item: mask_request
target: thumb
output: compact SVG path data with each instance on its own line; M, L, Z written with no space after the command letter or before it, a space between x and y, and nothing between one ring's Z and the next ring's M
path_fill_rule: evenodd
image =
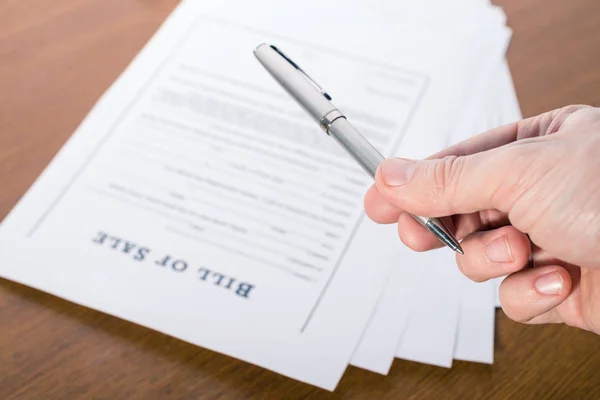
M430 217L437 217L471 213L487 209L496 209L509 213L513 198L523 191L517 190L519 183L528 181L522 177L528 168L519 169L514 160L523 157L515 157L509 148L497 148L492 150L465 156L450 156L435 160L424 160L420 161L397 158L386 159L379 166L376 175L376 186L381 195L397 207L414 214Z

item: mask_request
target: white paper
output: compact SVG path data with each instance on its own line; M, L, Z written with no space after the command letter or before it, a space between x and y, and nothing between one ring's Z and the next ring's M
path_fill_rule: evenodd
M431 316L429 322L423 314L431 315L426 306L414 306L413 315L418 315L419 321L418 327L410 326L406 333L401 337L401 343L396 355L400 358L449 368L452 364L452 359L493 363L494 314L492 305L494 289L493 283L488 282L478 285L467 280L461 275L457 278L461 283L455 281L447 280L443 276L433 275L430 279L460 286L462 296L448 294L444 301L440 301L438 312L443 313L446 309L450 310L439 319L439 324L427 325L437 318ZM460 128L466 126L462 121L474 119L477 114L477 107L473 106L465 107L472 115L465 113L460 116L455 135L463 134ZM456 268L456 262L447 263L449 268ZM431 329L440 334L430 338ZM437 288L436 282L429 282L432 287ZM429 292L426 286L421 290ZM453 311L460 309L460 313Z
M482 283L477 283L464 279L463 286L461 308L456 347L453 358L459 360L492 364L494 357L494 341L495 315L494 306L498 303L497 288L502 279L498 278ZM478 125L474 134L502 125L513 122L520 119L519 105L515 93L510 72L507 63L503 60L489 87L481 96L482 100L487 98L487 105L482 122Z
M495 286L495 282L491 281L480 283L471 281L461 274L460 307L456 339L453 358L457 360L492 364L494 356L495 307L493 306ZM463 135L454 138L451 144L464 140L471 136L491 128L496 125L498 112L494 107L498 101L490 94L505 92L503 88L499 87L498 78L505 70L497 67L486 87L478 93L477 107L473 115L480 115L480 119L474 120L471 126L464 126Z
M255 364L326 389L335 389L381 294L391 257L397 249L397 240L386 228L369 222L362 213L362 196L370 180L289 99L253 58L252 49L263 41L276 42L331 92L338 105L384 154L392 154L402 137L436 138L453 111L443 103L468 77L452 80L436 78L448 74L448 63L459 72L467 60L443 63L458 48L452 39L423 31L416 42L407 28L370 23L376 18L360 18L351 10L307 4L224 2L198 2L185 1L101 100L0 228L0 274L4 277L199 345ZM422 50L434 44L445 50L425 57ZM384 44L381 37L407 38ZM415 146L414 153L428 150L429 146Z
M494 311L489 301L494 298L489 293L497 293L496 282L474 283L462 277L461 306L454 359L478 362L493 363ZM462 140L470 136L504 123L508 123L520 118L519 108L507 63L503 60L498 72L492 76L493 80L480 80L479 88L474 91L484 92L472 97L471 103L464 105L457 127L449 144ZM463 17L465 23L473 23L473 21L482 21L486 13L483 8L470 6L467 10L462 9L460 13L452 12L459 9L449 10L443 8L448 3L434 5L438 13L438 21L455 24ZM470 121L479 120L479 124L468 127ZM432 17L428 14L426 19ZM487 33L482 29L482 34ZM424 2L418 2L424 6ZM485 87L490 86L491 90Z
M401 264L393 266L387 286L367 329L351 361L352 365L387 375L410 314L422 312L417 308L411 309L412 302L407 301L420 290L427 290L420 287L414 287L414 281L419 282L423 269L414 270L414 265L419 264L419 255L408 250L397 257ZM470 101L471 93L476 93L482 82L488 82L498 62L502 59L509 35L503 28L504 16L495 9L478 20L480 30L483 24L491 34L483 37L473 24L458 29L454 26L447 28L445 34L461 38L464 44L482 43L487 52L473 48L466 56L470 65L464 67L463 73L468 71L468 79L454 96L458 98L446 101L457 104L453 115L461 113L465 108L460 105ZM412 136L413 143L408 143L410 138L402 142L400 155L407 157L422 157L433 153L448 145L451 136L458 132L465 134L458 127L440 132L437 138L424 140L416 136ZM433 359L437 364L451 365L457 321L447 323L454 330L450 339L442 341L447 347L441 352L445 360ZM411 351L411 358L423 362L428 362L430 355L429 349L425 349L422 357L417 356L419 349L415 347ZM418 8L410 8L386 2L385 6L402 8L402 11L415 12ZM458 308L460 298L450 298L448 308ZM437 280L437 276L428 274L426 280ZM427 24L437 20L431 16L427 16ZM411 328L416 336L419 325ZM410 151L418 148L422 150L418 154ZM455 268L455 262L448 264L448 268ZM459 123L461 118L451 118ZM433 30L442 30L439 25ZM459 79L457 76L448 79ZM387 18L394 20L395 16Z
M427 269L425 266L420 266L421 257L407 247L402 247L392 262L392 270L381 298L365 332L351 360L351 365L386 375L393 361L398 344L399 338L405 330L415 305L415 299L422 288Z
M523 118L508 63L505 61L502 66L503 71L499 77L498 86L502 89L498 98L497 98L498 122L498 126L521 120ZM495 281L495 303L496 307L501 307L499 296L499 287L504 278L497 278Z
M400 344L396 352L396 357L407 360L449 368L452 366L453 355L459 310L460 287L459 283L461 278L459 270L453 265L454 255L444 249L440 249L421 254L419 265L414 266L425 270L425 279L420 291L417 296L406 330L402 335Z
M494 292L495 286L493 281L478 283L473 282L461 275L461 302L457 334L453 357L456 360L484 363L488 364L492 364L494 360L494 337L495 321Z

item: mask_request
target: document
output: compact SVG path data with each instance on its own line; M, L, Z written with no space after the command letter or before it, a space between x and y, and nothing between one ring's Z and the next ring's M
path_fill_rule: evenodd
M458 48L456 39L423 30L415 42L411 29L380 23L349 8L342 10L315 2L298 5L263 0L250 4L240 1L200 2L184 1L99 102L0 227L0 276L181 339L328 390L334 389L347 366L380 297L388 275L390 261L401 245L388 227L376 225L363 216L362 197L371 180L284 93L255 60L251 51L262 42L275 43L293 58L301 59L304 68L333 95L335 103L385 156L396 154L402 142L416 153L428 151L454 110L446 104L468 79L463 60L447 62ZM444 51L424 57L421 50L434 44ZM456 80L438 78L455 72ZM381 38L406 38L389 43Z
M474 283L461 276L460 281L461 292L459 298L460 306L456 322L457 328L455 332L456 341L453 347L453 359L487 363L493 363L494 323L494 311L490 301L493 297L494 282ZM473 90L475 94L465 101L454 131L448 145L464 139L469 136L486 130L500 124L494 125L499 120L489 118L498 115L496 102L487 100L491 94L505 98L509 96L512 83L507 88L506 75L510 81L510 73L507 69L503 57L495 59L492 64L488 64L488 70L493 69L499 70L478 80L477 84ZM446 342L446 352L441 348L432 352L428 347L422 347L423 353L409 347L411 353L409 359L447 367L451 365L450 354L447 350L450 343ZM435 344L440 346L446 336L440 335L440 341ZM419 314L425 312L416 307L413 312ZM425 336L430 328L424 327L422 331ZM490 94L486 93L488 87L492 87ZM480 125L473 125L474 121L480 121ZM453 298L449 297L446 301L453 302ZM482 119L481 115L488 116ZM435 276L431 279L440 279ZM444 353L446 358L441 358Z
M493 364L494 357L495 307L494 308L495 281L476 283L461 275L461 298L456 340L453 356L455 360Z
M449 368L452 366L454 348L459 316L460 304L460 271L453 264L455 255L441 249L422 254L420 268L426 269L426 279L419 292L406 330L401 336L399 346L395 354L397 358Z
M495 307L497 303L497 287L501 279L495 279L480 283L472 282L465 278L462 283L463 287L457 340L453 358L459 360L492 364L494 359L494 345ZM504 60L498 67L486 90L482 91L479 96L481 102L484 106L480 115L484 116L472 131L473 135L493 128L519 120L520 116L519 106L514 89L508 63Z
M400 338L406 329L415 307L419 304L416 300L420 295L422 288L426 285L424 281L428 278L430 266L423 263L428 257L416 253L404 245L390 262L393 267L381 297L357 348L351 360L351 365L384 375L388 373L393 361ZM397 235L396 230L389 235Z
M409 334L417 338L422 335L427 336L438 322L446 324L449 339L440 335L408 345L410 352L405 358L426 363L431 361L437 365L451 366L459 320L460 296L440 298L442 311L447 309L454 310L444 315L444 319L437 321L438 313L420 309L414 298L422 291L429 293L428 285L438 285L434 281L441 280L445 286L460 285L460 276L453 275L454 280L448 282L446 275L438 275L430 270L424 260L431 260L426 256L403 247L395 258L386 287L350 364L382 374L387 374L412 315L426 314L418 317L421 322L412 325ZM437 137L425 140L417 135L407 137L400 145L397 155L403 157L426 157L459 140L475 132L475 122L479 121L487 103L481 100L482 91L496 75L497 65L503 60L510 33L503 25L505 17L499 9L491 8L479 13L479 18L465 19L465 23L458 26L448 22L448 15L430 15L421 3L410 5L382 1L377 3L383 9L378 12L387 11L386 18L392 23L408 25L414 22L403 19L410 15L421 15L416 19L421 24L429 24L436 30L461 42L454 51L456 55L452 59L462 60L464 64L458 67L448 64L445 72L451 75L437 74L437 79L444 81L461 79L462 74L467 73L468 79L451 93L447 92L445 109L449 103L454 103L453 112L448 118L451 122L440 128ZM456 268L455 259L450 257L445 268ZM480 34L485 25L487 34ZM433 345L437 338L443 338Z
M504 88L497 99L498 103L498 125L508 124L523 119L518 99L508 64L505 61L502 66L503 71L499 77L498 86ZM499 287L504 278L505 277L496 278L495 303L496 307L501 307L499 296Z

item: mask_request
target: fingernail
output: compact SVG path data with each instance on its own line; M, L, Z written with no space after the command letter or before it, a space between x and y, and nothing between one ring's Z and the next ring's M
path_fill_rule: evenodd
M508 263L513 261L513 258L509 243L506 234L491 241L486 247L486 255L489 261L496 263Z
M535 287L537 291L541 294L546 295L557 295L561 293L563 288L563 280L560 274L556 272L552 272L538 278L535 282Z
M385 159L381 166L382 177L386 185L391 186L400 186L406 184L410 179L416 168L416 164L414 161L397 158Z

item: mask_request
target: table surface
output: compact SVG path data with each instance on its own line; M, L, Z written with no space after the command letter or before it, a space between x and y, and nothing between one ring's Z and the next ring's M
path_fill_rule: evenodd
M339 398L439 399L444 398L600 398L600 338L590 333L559 325L529 326L513 323L498 310L494 366L457 362L450 370L396 360L389 375L384 377L351 367L333 394L256 367L37 291L0 278L0 399L146 399ZM0 220L8 213L65 142L102 93L124 69L174 7L178 0L1 0L0 5ZM523 114L529 116L575 102L600 106L600 1L596 0L499 0L495 3L504 7L514 34L508 56Z

